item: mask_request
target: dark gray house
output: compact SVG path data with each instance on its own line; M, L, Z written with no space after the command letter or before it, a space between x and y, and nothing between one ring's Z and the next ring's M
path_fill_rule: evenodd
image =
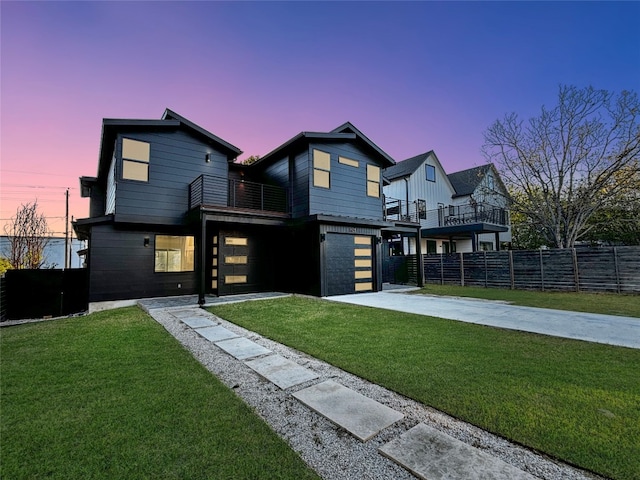
M322 296L380 290L382 286L382 238L395 229L414 232L420 225L385 221L381 171L396 162L349 122L329 132L302 132L247 167L235 162L241 150L168 109L160 120L104 120L97 177L81 177L82 195L90 198L90 217L76 221L74 227L79 238L88 240L89 302L189 294L220 295L275 290Z

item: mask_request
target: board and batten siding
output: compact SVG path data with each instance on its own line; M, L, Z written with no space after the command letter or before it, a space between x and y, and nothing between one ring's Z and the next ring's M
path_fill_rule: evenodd
M228 165L226 155L216 150L210 145L183 131L177 130L172 132L154 133L130 133L124 132L117 137L116 154L118 160L117 183L115 203L116 221L172 225L181 224L188 209L189 195L189 184L198 177L203 174L224 178L227 186ZM150 143L149 182L126 180L121 179L122 163L122 137ZM220 202L226 205L227 193L226 189L220 193ZM207 163L204 158L210 153L211 161Z
M384 192L387 199L393 199L402 200L404 209L407 196L407 185L409 190L408 194L409 202L419 199L425 200L427 210L432 210L437 209L439 204L447 205L452 204L452 198L455 193L447 177L445 172L438 161L430 155L423 163L408 179L408 185L403 178L396 179L391 184L384 187ZM435 166L436 182L426 181L426 164ZM426 224L425 219L421 222Z
M90 295L89 302L94 302L162 296L196 294L197 290L197 272L155 272L155 232L151 230L131 230L117 229L112 225L99 225L92 228L90 244L89 270L90 274ZM149 238L149 246L144 245L145 236Z
M380 164L374 161L358 147L350 143L320 144L314 143L309 146L308 157L309 171L308 183L309 193L309 215L320 214L353 217L374 220L381 220L383 216L382 199L382 190L379 197L367 196L367 165L373 165L382 169ZM316 149L330 154L330 189L313 186L313 152ZM358 167L338 162L340 156L358 162Z

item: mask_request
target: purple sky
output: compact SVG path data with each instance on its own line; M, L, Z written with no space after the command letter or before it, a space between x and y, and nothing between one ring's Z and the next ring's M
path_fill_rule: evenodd
M480 153L483 131L498 118L513 110L525 119L538 113L541 106L554 104L559 83L640 92L640 2L375 2L278 3L168 2L0 2L1 80L1 225L14 214L19 205L37 198L56 233L64 232L64 190L71 188L70 216L87 217L88 201L79 197L78 176L96 175L102 118L130 118L159 119L166 106L245 151L241 157L263 155L301 131L327 131L349 120L397 161L434 149L447 173L485 163Z

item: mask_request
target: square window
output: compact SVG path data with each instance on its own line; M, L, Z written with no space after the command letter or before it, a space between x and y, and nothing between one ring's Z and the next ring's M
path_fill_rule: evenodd
M155 240L155 261L154 272L189 272L194 271L194 236L180 236L156 235Z
M426 165L426 180L429 181L434 182L436 181L436 177L435 166L431 165Z
M150 143L126 138L122 138L122 177L123 179L147 182L149 178L149 173L148 173L150 157Z

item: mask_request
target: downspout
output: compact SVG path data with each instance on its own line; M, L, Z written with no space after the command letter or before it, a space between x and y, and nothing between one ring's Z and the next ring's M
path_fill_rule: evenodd
M406 188L406 211L407 219L411 218L410 217L409 210L409 186L408 177L404 177L405 184Z

